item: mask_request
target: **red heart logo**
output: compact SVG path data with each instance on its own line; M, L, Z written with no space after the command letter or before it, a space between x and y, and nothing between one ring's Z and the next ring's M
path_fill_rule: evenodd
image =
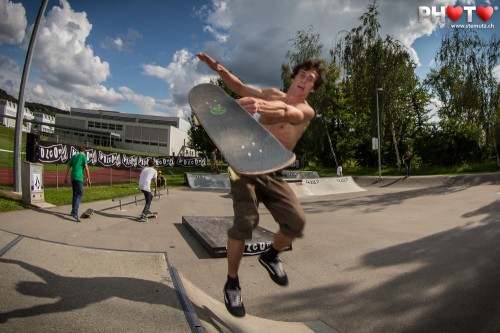
M479 6L476 10L477 15L485 22L489 20L493 13L493 8L490 6L487 7Z
M463 10L461 6L454 7L450 6L449 5L446 9L446 13L449 18L454 22L456 22L461 16L463 12Z

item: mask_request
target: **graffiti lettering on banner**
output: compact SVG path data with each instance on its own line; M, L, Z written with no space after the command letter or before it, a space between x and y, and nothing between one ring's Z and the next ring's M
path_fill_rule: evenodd
M67 146L62 144L53 144L55 145L43 146L39 146L39 158L38 162L43 163L65 163L69 158L68 153Z

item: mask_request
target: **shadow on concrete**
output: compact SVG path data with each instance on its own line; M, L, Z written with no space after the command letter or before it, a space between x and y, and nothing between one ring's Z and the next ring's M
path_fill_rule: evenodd
M373 287L361 289L355 285L343 285L333 284L327 287L315 288L263 301L262 308L285 317L289 313L300 313L306 308L311 314L329 309L332 315L328 324L337 328L343 332L355 332L361 329L366 332L498 332L500 328L500 228L500 199L478 209L465 214L464 217L477 218L475 222L413 241L389 247L366 254L358 266L351 270L373 270L366 276L373 276L385 268L398 266L398 272L384 282ZM335 318L342 318L343 323L359 323L360 327L342 327L335 322ZM386 199L379 199L384 203Z
M94 214L103 216L108 218L125 219L135 222L140 222L139 220L139 216L131 215L115 214L104 212L109 209L105 209L98 211L94 211Z
M386 207L401 204L406 200L424 196L438 196L462 191L466 189L465 187L461 186L449 187L451 186L437 186L433 187L412 189L404 191L400 191L393 193L388 193L362 196L355 198L336 200L331 196L319 197L319 200L315 201L302 202L302 205L306 213L317 213L334 212L340 209L357 207L361 208L361 212L375 212L384 210Z
M174 223L174 227L175 226L179 232L179 233L184 239L198 259L213 259L213 258L208 252L200 243L182 223Z
M391 176L380 178L373 176L353 176L353 178L358 185L364 187L419 187L442 186L474 186L482 184L483 185L500 185L500 173L469 174L453 175L446 176L442 175L436 176L417 176L403 177Z
M75 223L75 222L74 218L70 215L71 207L70 207L68 212L67 214L53 211L45 209L37 208L35 208L31 209L37 212L37 213L41 213L51 215L65 221Z
M17 265L39 277L44 282L20 281L16 284L16 291L23 295L40 298L50 298L57 301L14 310L4 313L0 313L0 322L4 323L13 318L31 317L46 314L70 311L83 308L96 303L115 297L143 303L163 305L182 310L178 302L176 291L167 285L146 280L133 278L113 277L99 277L87 278L62 276L51 272L45 269L20 261L0 258L0 263Z

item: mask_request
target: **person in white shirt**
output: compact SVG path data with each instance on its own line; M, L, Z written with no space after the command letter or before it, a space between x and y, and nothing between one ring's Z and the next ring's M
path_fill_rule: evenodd
M146 220L148 214L151 214L150 208L153 197L151 190L151 182L154 180L155 193L157 189L157 172L154 168L155 164L152 158L148 162L148 167L145 167L141 172L139 179L139 189L143 192L145 199L145 205L141 215L141 220Z

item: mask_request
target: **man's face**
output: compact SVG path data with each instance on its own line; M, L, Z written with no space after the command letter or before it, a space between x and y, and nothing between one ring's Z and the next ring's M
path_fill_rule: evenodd
M300 69L298 73L293 80L292 85L293 85L301 92L306 95L313 91L315 81L316 81L318 74L313 70L304 70Z

